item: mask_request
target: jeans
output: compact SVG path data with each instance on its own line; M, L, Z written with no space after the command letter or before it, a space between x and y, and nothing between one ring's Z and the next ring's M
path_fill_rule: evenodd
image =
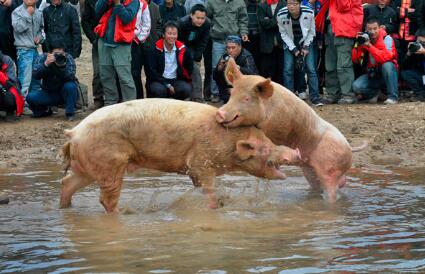
M408 85L413 91L416 98L424 98L425 96L425 86L423 82L423 73L417 70L402 70L401 73L401 77L406 81Z
M354 93L362 95L362 99L368 100L379 94L379 90L386 87L388 99L398 100L398 74L397 70L395 66L392 62L386 62L378 69L378 73L372 80L367 73L361 76L353 82L352 87Z
M75 112L75 106L77 99L78 95L77 88L78 90L77 81L70 81L65 83L61 89L47 91L42 89L38 90L32 90L27 96L27 102L35 117L42 117L46 112L48 107L52 106L56 106L60 105L65 104L65 112L67 116L72 116Z
M223 42L221 42L213 41L212 50L212 70L214 70L218 63L220 59L226 51L226 44ZM212 78L211 85L211 94L217 96L218 96L219 93L218 88L216 83Z
M30 49L20 48L17 51L17 57L18 79L21 86L21 94L25 97L29 91L39 89L40 81L32 78L32 74L33 66L34 62L38 55L37 49L33 48Z
M314 103L320 100L319 89L319 84L316 70L315 61L315 56L312 50L313 46L310 46L308 50L309 50L309 54L305 57L304 62L304 69L307 74L308 78L308 82L310 101ZM295 77L294 73L295 57L289 49L284 49L284 58L285 62L284 63L283 82L285 87L294 92L294 87Z

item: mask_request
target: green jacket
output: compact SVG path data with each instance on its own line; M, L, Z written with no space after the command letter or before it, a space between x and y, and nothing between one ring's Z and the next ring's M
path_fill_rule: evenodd
M211 20L212 25L210 33L210 37L215 41L224 41L228 35L248 35L248 22L247 9L244 0L228 0L226 3L226 0L208 0L206 5L208 16Z

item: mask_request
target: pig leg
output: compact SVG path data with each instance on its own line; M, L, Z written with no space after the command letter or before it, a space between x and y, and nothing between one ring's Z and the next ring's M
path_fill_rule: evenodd
M118 202L120 197L120 193L123 181L123 177L126 169L127 168L127 164L118 168L115 173L111 174L103 180L100 184L100 188L101 192L99 201L102 204L108 214L109 213L118 212Z
M191 179L194 186L197 187L201 187L202 185L202 184L199 178L198 177L198 176L192 174L188 176L191 178L189 179Z
M316 172L312 167L307 165L303 165L301 168L305 177L309 183L312 189L315 191L321 192L322 191L319 177L317 176Z
M77 191L93 182L93 179L85 175L80 174L72 172L71 172L61 180L61 191L60 204L60 208L66 208L70 206L71 204L72 195Z
M194 173L190 172L190 176L194 185L197 186L202 186L203 190L203 193L207 195L208 203L208 207L212 209L216 209L218 207L217 202L217 200L215 190L215 173L209 173L211 172L205 173L206 172Z

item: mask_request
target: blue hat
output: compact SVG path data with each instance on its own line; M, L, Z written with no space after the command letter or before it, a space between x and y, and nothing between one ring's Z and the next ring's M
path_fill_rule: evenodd
M240 37L235 35L229 35L226 39L226 43L230 43L229 42L238 44L239 45L243 44L242 43L242 41Z

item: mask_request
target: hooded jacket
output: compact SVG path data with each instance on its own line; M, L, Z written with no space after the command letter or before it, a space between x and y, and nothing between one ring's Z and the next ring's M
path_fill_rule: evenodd
M12 12L12 24L14 31L14 38L15 40L14 45L18 48L26 48L28 49L33 48L37 48L37 46L34 42L34 38L39 38L41 43L45 40L44 29L43 15L41 11L36 8L32 16L27 12L27 8L24 3Z

